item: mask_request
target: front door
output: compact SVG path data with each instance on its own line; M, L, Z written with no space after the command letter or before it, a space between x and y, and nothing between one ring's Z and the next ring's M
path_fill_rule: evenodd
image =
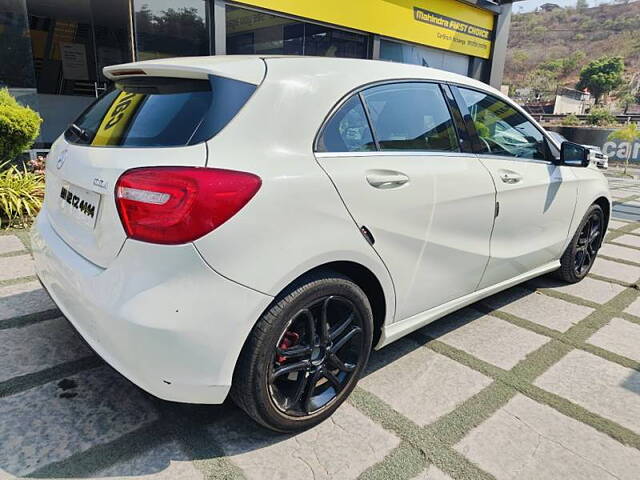
M317 160L331 178L358 226L365 226L371 233L374 240L373 247L389 269L396 291L397 310L396 320L404 319L474 291L487 264L494 209L495 191L491 177L474 154L461 153L454 125L438 84L413 82L384 85L368 89L344 103L327 124L319 142ZM367 107L368 120L363 105Z
M544 135L539 129L514 107L502 100L479 91L459 88L460 95L468 109L483 150L479 155L483 164L492 174L497 190L497 213L491 243L491 257L480 287L486 287L514 277L556 260L562 255L575 207L577 194L577 180L570 167L556 165L552 160Z

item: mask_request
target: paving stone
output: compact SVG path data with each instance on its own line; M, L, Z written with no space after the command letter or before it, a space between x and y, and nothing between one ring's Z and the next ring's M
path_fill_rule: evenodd
M633 211L634 210L640 210L640 203L636 200L632 200L621 203L614 205L614 208L618 208L625 209ZM622 192L629 193L629 195L636 195L639 193L633 190L619 190Z
M425 425L452 411L457 405L480 391L491 383L491 379L467 367L424 347L416 347L414 343L408 340L401 340L373 354L369 364L369 374L360 381L359 385L383 400L393 408L419 425Z
M640 247L640 236L635 235L625 234L613 240L614 242L633 247Z
M31 256L27 254L17 256L0 258L0 281L11 280L17 278L29 276L35 274L35 270L33 260Z
M587 342L609 351L640 362L640 325L618 318L614 318L606 325L593 334Z
M422 330L429 335L447 344L464 351L482 360L509 371L530 353L549 341L549 338L543 336L516 326L505 321L489 315L483 315L472 309L464 309L435 322Z
M16 284L4 287L0 287L0 321L24 315L40 312L47 310L57 308L46 292L37 281Z
M640 317L640 297L637 297L624 311L624 312Z
M450 476L446 474L436 467L431 464L426 470L416 477L414 477L414 480L454 480Z
M616 480L637 480L640 469L640 451L621 444L591 427L563 415L550 407L537 403L519 393L492 416L473 430L453 448L499 480L515 479L522 480L555 479L598 480L607 479Z
M543 276L527 282L536 288L548 288L558 292L570 295L600 304L606 303L623 291L625 287L616 284L587 277L575 284L570 284L547 276Z
M567 399L591 411L611 420L640 434L640 372L627 368L580 350L573 350L536 380L535 384L540 387Z
M138 479L161 480L179 480L204 479L204 475L190 462L188 456L177 441L170 441L159 446L152 448L138 456L94 473L91 477L109 479L125 477L130 480Z
M604 243L600 249L599 253L603 255L617 259L640 263L640 250Z
M630 221L640 221L640 208L627 205L628 204L620 204L613 207L611 217L615 219L625 220Z
M330 479L353 479L369 467L383 459L391 450L398 446L400 440L361 413L354 407L347 403L340 407L331 417L314 428L296 435L276 434L259 427L242 414L232 416L225 421L210 427L210 432L218 441L230 461L240 468L248 479L265 479L296 480L310 477L315 480Z
M623 203L621 204L615 205L613 208L613 212L616 213L620 213L620 212L633 215L640 215L640 209L636 206L632 206L627 203Z
M58 364L93 355L92 351L75 331L66 319L58 318L34 324L25 327L0 330L0 379L0 383L13 377L36 372Z
M539 324L558 331L564 332L594 311L592 308L579 305L545 295L539 292L532 292L519 287L515 287L488 298L482 301L491 308L496 309Z
M92 447L115 439L155 420L157 416L147 395L107 366L97 368L69 377L78 386L64 391L54 381L15 395L0 398L0 467L13 475L22 475ZM60 398L61 393L78 395L71 398Z
M0 480L14 480L18 478L14 476L5 471L0 467Z
M627 191L620 188L616 188L611 190L611 196L614 198L626 198L636 194L635 192L631 193Z
M590 273L596 274L600 276L632 284L636 282L640 277L640 267L638 267L608 260L598 257L594 263Z
M624 198L629 197L640 194L635 188L630 188L627 186L622 186L618 188L617 187L616 192L626 195L625 196ZM624 203L626 205L630 203L637 203L636 201L632 200L629 201Z
M625 192L615 191L611 191L611 194L612 198L617 199L621 199L630 196L629 193Z
M629 223L625 222L618 221L614 220L612 220L609 222L608 229L619 229L629 225Z
M8 253L12 252L26 250L24 245L19 238L14 235L0 235L0 254Z

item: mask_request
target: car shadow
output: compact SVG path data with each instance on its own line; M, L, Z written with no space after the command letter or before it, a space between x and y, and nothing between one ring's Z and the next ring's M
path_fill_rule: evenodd
M552 205L562 184L565 179L561 179L557 181L550 181L548 187L545 198L543 212L547 212ZM550 180L553 179L553 173L557 170L561 173L560 167L556 165L552 164L547 167L549 178Z
M626 389L636 394L640 395L640 372L634 370L624 381L621 386Z
M314 429L331 428L329 420L309 431L296 435L275 433L258 425L228 399L223 405L191 405L162 401L141 390L102 362L94 359L92 367L52 379L45 375L42 382L20 390L19 378L15 392L2 393L6 382L0 383L0 479L5 473L30 478L114 478L129 476L142 476L161 473L172 479L184 473L180 469L195 468L187 462L202 460L209 462L225 457L262 450L294 438L296 442L319 435ZM480 303L443 318L372 354L365 377L449 332L470 323L495 306ZM45 326L52 319L22 326L0 329L0 357L8 355L20 346L3 344L3 331L36 325ZM515 288L492 298L497 305L515 300L528 292ZM60 338L61 345L68 345L70 338ZM38 350L31 351L27 348L28 355L37 356ZM35 360L24 357L27 363ZM78 337L74 341L85 343Z

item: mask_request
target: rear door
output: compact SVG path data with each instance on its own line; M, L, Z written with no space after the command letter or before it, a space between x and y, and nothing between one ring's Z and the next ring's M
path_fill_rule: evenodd
M458 87L456 93L457 98L473 124L469 129L475 129L479 143L479 158L493 176L497 191L498 212L491 240L491 258L479 288L486 287L514 277L544 265L560 257L568 235L577 197L577 180L570 167L554 164L549 145L542 132L515 107L503 100L481 91Z
M254 85L213 76L208 79L173 78L163 77L135 77L117 81L115 88L100 98L88 108L53 146L48 159L47 166L44 214L48 216L53 228L64 241L80 254L97 265L105 267L116 257L126 238L115 204L114 189L118 178L125 171L137 167L160 166L191 166L204 167L207 162L206 139L214 135L231 117L229 99L234 96L242 105L255 89ZM224 101L215 99L222 94Z
M351 97L332 115L319 138L316 155L319 162L332 179L355 221L369 230L374 240L373 247L385 263L393 279L397 296L397 319L403 319L474 291L487 263L494 208L495 192L491 177L474 154L462 153L455 126L440 86L433 83L404 82L373 87Z

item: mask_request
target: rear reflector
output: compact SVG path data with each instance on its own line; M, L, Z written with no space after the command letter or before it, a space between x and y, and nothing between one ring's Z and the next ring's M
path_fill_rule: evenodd
M118 180L115 193L117 206L121 221L128 236L136 240L161 244L181 244L196 240L221 225L243 208L261 187L261 178L250 173L220 169L183 167L153 167L134 169L125 172Z

